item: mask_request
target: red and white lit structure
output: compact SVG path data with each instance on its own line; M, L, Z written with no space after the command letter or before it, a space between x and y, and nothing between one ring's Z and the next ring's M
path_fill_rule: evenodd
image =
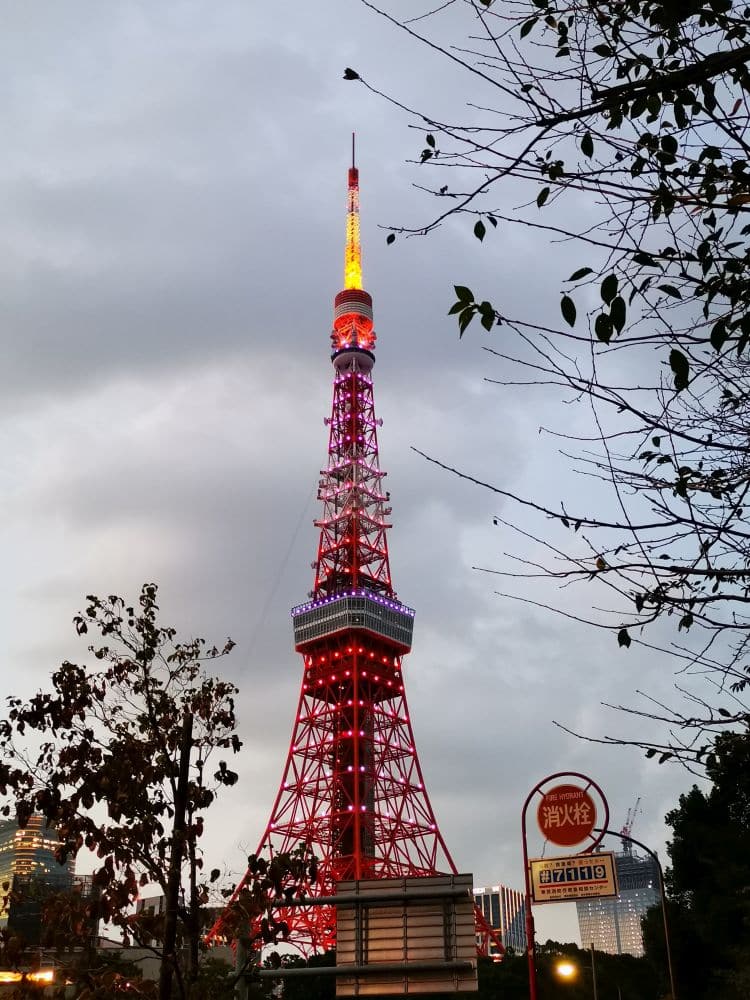
M414 611L399 601L392 585L387 536L391 511L379 459L372 376L375 344L371 295L362 287L358 171L352 162L348 177L344 288L335 297L331 339L334 376L327 463L317 484L322 516L314 522L320 531L313 588L307 601L291 610L296 648L304 658L300 698L282 781L257 853L265 856L290 851L304 843L319 859L317 884L310 887L310 896L332 895L339 880L428 876L457 871L438 828L419 764L404 687L403 658L411 649ZM335 947L335 914L332 907L303 907L283 912L292 929L291 938L304 952ZM490 930L480 915L482 931Z

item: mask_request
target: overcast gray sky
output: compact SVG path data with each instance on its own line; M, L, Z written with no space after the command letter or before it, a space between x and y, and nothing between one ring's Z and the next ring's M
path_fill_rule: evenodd
M663 816L690 782L680 770L659 767L635 753L591 747L553 727L554 718L591 733L626 730L626 721L604 714L599 702L627 700L637 686L668 695L672 668L637 650L619 651L612 638L495 596L496 579L471 570L517 544L491 522L504 509L497 500L424 462L411 445L516 492L545 488L565 468L539 424L579 419L540 392L515 397L482 381L492 371L479 327L460 340L449 308L453 283L491 285L502 302L557 310L556 284L569 268L563 256L531 233L500 229L479 246L468 222L451 223L428 239L399 240L388 248L380 225L425 222L433 208L411 185L422 177L406 162L423 144L395 109L341 78L346 65L414 104L460 113L464 96L445 66L353 0L251 4L238 0L136 0L3 3L0 189L0 329L4 348L0 405L1 542L6 567L0 603L4 694L31 693L62 658L85 655L69 622L88 592L135 595L142 581L159 582L164 616L184 633L237 641L229 669L241 693L241 782L220 804L205 843L212 864L225 861L238 870L262 833L280 779L299 690L301 659L293 651L288 609L307 595L316 546L314 489L324 460L332 375L328 350L333 296L342 284L345 189L351 131L358 131L365 286L374 296L378 347L375 374L381 457L392 496L391 566L400 598L417 610L414 648L405 665L407 693L422 766L441 828L460 871L473 871L476 884L522 884L519 808L531 787L551 770L582 770L603 785L618 828L638 795L643 799L634 834L663 852ZM569 907L539 908L539 936L577 937ZM583 589L564 601L584 609L591 596Z

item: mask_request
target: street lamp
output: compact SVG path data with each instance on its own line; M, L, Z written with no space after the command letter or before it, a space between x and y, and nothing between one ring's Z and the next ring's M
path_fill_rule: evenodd
M555 974L561 979L565 981L572 981L577 978L581 968L574 962L569 959L561 959L554 963L553 969ZM598 1000L597 984L594 951L594 946L592 942L590 950L591 964L590 969L592 976L592 980L593 1000Z
M568 960L562 960L555 963L554 968L555 974L562 979L567 981L575 979L578 973L578 966Z
M664 878L662 866L656 853L642 842L628 835L605 828L597 828L596 832L606 835L618 836L623 841L628 841L631 845L634 844L643 849L652 858L656 865L659 877L660 898L664 931L666 959L670 984L671 1000L677 1000L677 995L671 954L669 926L668 921ZM593 960L593 943L592 945L592 962Z

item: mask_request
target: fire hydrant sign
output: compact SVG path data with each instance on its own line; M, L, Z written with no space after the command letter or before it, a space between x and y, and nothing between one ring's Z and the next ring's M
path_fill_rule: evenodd
M529 860L532 899L534 903L558 902L590 898L616 897L618 892L614 854L608 851L594 854L581 854L572 856Z
M590 836L596 824L596 808L593 800L585 789L575 785L566 784L555 786L542 796L537 812L538 826L545 838L556 845L568 847L579 843Z

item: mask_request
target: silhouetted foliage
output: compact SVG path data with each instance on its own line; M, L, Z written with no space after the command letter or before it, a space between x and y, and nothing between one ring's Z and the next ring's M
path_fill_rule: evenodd
M668 848L671 864L666 877L671 902L670 911L676 927L670 938L676 945L678 993L687 1000L740 1000L750 994L750 774L750 731L720 734L706 769L712 785L707 792L695 786L680 798L678 807L667 815L666 821L674 833ZM646 946L649 955L656 955L660 946L656 918L650 913L646 925Z
M94 632L99 640L88 647L97 665L93 668L65 661L51 676L51 689L27 700L10 697L8 717L0 722L0 790L6 798L1 811L24 824L33 811L43 814L58 831L60 860L84 850L95 855L95 898L57 902L56 925L67 929L68 946L82 943L76 929L89 932L90 921L104 920L119 929L126 941L155 948L169 973L161 987L162 998L195 996L199 943L205 928L210 885L220 873L203 876L200 843L206 814L220 788L233 785L238 778L222 757L239 751L241 744L235 732L234 685L206 674L204 667L230 653L233 642L209 649L202 639L178 642L175 629L158 624L157 587L149 583L142 588L138 604L129 607L120 597L89 597L87 608L73 619L79 636ZM134 902L147 886L175 903L165 914L135 913ZM104 986L93 980L81 984L80 998L99 997ZM139 984L143 995L156 995L155 984Z
M687 709L652 702L644 713L673 727L663 741L627 740L663 760L676 758L702 768L715 732L749 717L739 697L749 680L750 535L745 526L750 473L748 344L750 340L750 163L748 159L750 6L729 0L452 0L416 17L361 1L458 69L452 99L465 81L466 123L447 118L440 107L412 108L405 93L390 97L353 70L345 77L395 102L426 135L417 163L440 209L426 224L393 228L389 236L427 234L452 216L467 216L475 237L502 261L510 226L531 228L567 245L567 267L551 287L536 282L520 315L512 315L502 280L482 291L457 283L451 309L462 336L475 318L494 337L487 349L498 361L497 385L518 388L524 397L541 385L587 408L591 427L577 435L551 427L573 469L605 484L606 503L564 496L552 481L538 497L521 496L487 470L454 472L493 492L508 504L494 522L547 554L510 556L508 565L480 567L508 578L593 583L608 597L593 599L591 615L561 612L610 631L621 649L639 643L668 652L685 673L712 677L725 693L715 699L687 689ZM556 600L519 595L517 585L502 595L555 610ZM546 300L560 316L557 323L542 311ZM662 622L677 627L667 642Z

